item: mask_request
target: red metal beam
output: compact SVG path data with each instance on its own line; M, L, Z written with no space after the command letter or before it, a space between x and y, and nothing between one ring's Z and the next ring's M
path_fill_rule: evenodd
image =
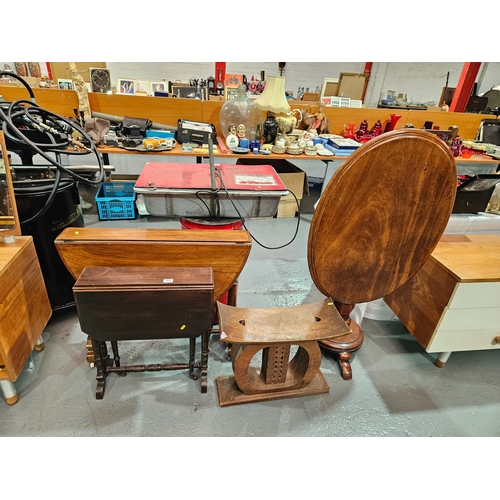
M371 73L373 62L366 62L365 65L364 69L364 73L367 77L366 78L365 85L362 94L361 101L364 102L368 85L368 83Z
M483 63L475 62L466 62L464 65L450 107L450 112L464 112L472 91L473 86L481 65Z

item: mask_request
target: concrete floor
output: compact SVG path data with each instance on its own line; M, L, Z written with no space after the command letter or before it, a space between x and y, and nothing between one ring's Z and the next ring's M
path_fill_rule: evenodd
M324 353L321 368L331 391L327 394L219 408L215 379L218 375L229 375L233 370L224 344L216 334L211 337L208 376L208 394L201 394L198 382L191 380L185 371L130 373L125 377L109 374L103 401L95 399L96 373L86 361L86 335L81 331L75 308L55 311L44 333L45 351L32 354L16 384L20 397L17 404L10 406L0 399L0 436L90 437L121 436L263 437L474 436L500 437L500 376L497 351L454 352L445 367L439 370L433 363L435 355L427 354L398 320L376 321L365 318L361 322L365 333L364 345L352 358L353 380L342 380L336 359ZM287 306L322 299L309 276L306 254L308 232L312 215L302 214L297 239L281 250L266 250L254 242L249 259L239 279L238 305L246 307L272 307ZM130 342L120 344L122 360L131 359L135 363L184 362L188 351L187 340ZM254 237L266 246L280 246L292 239L298 218L247 221L247 227ZM142 217L133 221L98 221L96 215L85 215L86 226L129 227L180 227L178 221L152 217Z

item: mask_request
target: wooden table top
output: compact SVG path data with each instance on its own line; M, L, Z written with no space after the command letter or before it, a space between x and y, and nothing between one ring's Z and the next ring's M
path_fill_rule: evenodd
M311 224L308 242L308 260L311 276L316 286L324 295L346 303L369 302L393 292L413 276L428 259L444 231L452 210L456 189L456 166L450 151L443 141L426 132L416 129L401 129L377 137L355 152L339 169L329 182L320 199Z
M464 235L456 234L443 235L440 241L432 253L432 257L442 266L454 274L455 278L459 281L464 282L477 282L500 281L500 234L468 234Z
M176 144L172 150L168 151L136 151L118 147L99 146L98 151L103 154L136 154L160 156L203 157L209 157L208 149L204 148L197 148L193 151L182 151L182 145ZM266 161L279 159L296 160L321 160L326 161L334 159L340 159L333 156L321 156L319 155L311 156L304 154L297 155L285 153L283 154L276 154L272 153L268 155L262 154L255 155L251 153L243 154L238 154L230 152L224 153L214 148L214 157L219 158L232 158L236 159L243 158L257 158L263 161L263 165ZM339 158L344 159L345 157Z

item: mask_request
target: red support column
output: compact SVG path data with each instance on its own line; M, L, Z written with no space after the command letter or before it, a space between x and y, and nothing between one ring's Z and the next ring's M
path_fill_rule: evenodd
M366 79L364 88L362 94L361 101L364 102L368 85L368 83L371 73L371 71L373 63L371 62L366 62L365 64L364 71L365 76L366 74Z
M450 112L464 112L469 99L471 95L471 91L482 63L476 62L468 62L464 64L455 93L450 106Z

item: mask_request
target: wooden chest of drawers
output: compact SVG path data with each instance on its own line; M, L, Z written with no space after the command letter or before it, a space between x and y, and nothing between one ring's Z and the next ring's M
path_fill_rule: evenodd
M428 260L417 274L407 283L384 299L397 316L428 353L440 353L435 365L443 367L452 351L462 351L492 349L500 349L500 234L468 234L466 235L444 235Z

